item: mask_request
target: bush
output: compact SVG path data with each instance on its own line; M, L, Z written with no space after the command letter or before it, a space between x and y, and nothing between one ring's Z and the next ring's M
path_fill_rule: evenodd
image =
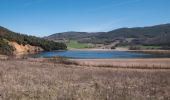
M0 39L0 54L8 55L12 55L14 50L15 49L2 39Z
M116 47L114 46L112 46L111 49L116 49Z
M170 46L164 46L159 49L166 50L170 50Z
M55 57L47 59L47 61L59 64L72 65L80 65L78 62L70 60L66 58L62 57Z
M140 50L142 49L138 46L131 46L130 45L129 50Z

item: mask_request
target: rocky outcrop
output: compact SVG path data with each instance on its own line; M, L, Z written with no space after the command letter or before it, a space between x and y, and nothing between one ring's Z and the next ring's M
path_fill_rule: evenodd
M15 42L9 42L9 46L10 44L14 49L13 55L14 54L15 55L26 54L35 53L39 52L44 51L41 47L29 45L30 44L23 45L22 43L21 45Z

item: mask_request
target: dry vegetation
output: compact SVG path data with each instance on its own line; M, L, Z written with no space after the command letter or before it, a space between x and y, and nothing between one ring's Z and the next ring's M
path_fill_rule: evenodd
M84 66L102 67L115 68L119 68L134 69L170 69L170 58L150 58L146 59L72 59L71 61L79 63L79 65Z
M158 69L147 70L147 69L128 69L106 68L102 67L100 68L96 67L92 67L80 66L76 63L70 63L70 61L60 58L58 60L52 59L32 59L6 59L0 60L0 100L31 100L29 99L36 100L170 100L170 70Z
M157 54L170 55L170 50L130 50L130 52L135 52L144 53L153 54Z

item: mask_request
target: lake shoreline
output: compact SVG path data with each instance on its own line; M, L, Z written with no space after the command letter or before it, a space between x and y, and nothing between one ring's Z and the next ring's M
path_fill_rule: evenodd
M154 54L170 54L170 50L130 50L126 48L122 48L110 49L103 49L97 48L83 49L75 49L71 48L73 49L69 49L67 50L74 51L118 51L131 52L137 52L141 53Z
M170 69L170 58L144 58L146 59L140 58L131 58L123 59L119 58L105 59L73 59L60 57L44 58L29 58L31 57L25 58L14 58L9 56L1 55L0 56L0 61L18 61L35 62L43 62L49 64L57 63L67 65L67 64L71 66L91 67L98 67L111 68L130 69Z

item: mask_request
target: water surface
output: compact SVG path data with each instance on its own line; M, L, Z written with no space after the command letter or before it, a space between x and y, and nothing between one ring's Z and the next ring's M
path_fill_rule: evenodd
M66 51L57 51L47 52L43 52L36 54L30 56L37 58L44 57L46 58L53 57L57 56L70 58L77 59L105 59L120 58L170 58L170 55L163 55L149 54L139 53L133 52L117 51L94 51L86 50L82 51L84 50L78 51L80 50L75 51L77 50L71 51L73 50L70 50Z

